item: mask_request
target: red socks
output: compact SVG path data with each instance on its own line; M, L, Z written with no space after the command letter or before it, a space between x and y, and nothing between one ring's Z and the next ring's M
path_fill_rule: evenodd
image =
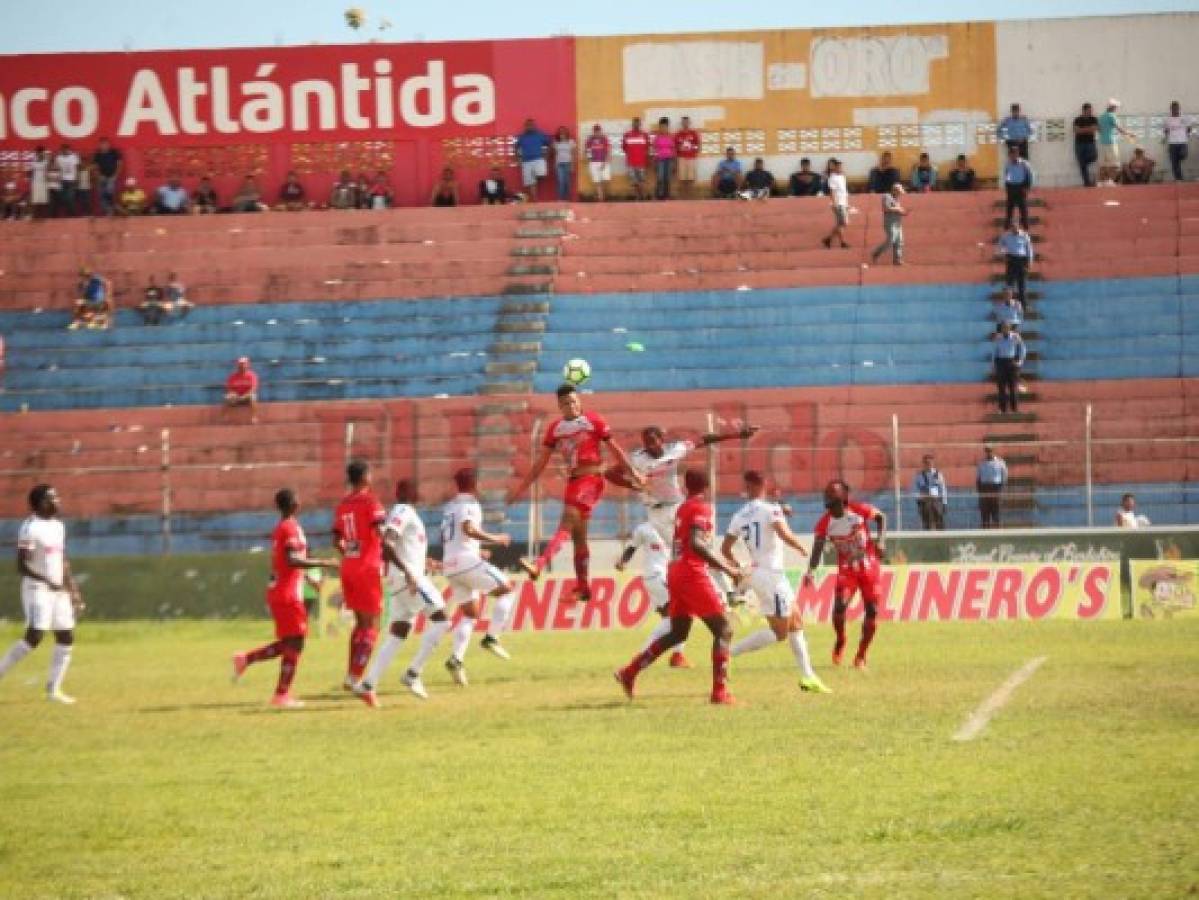
M300 652L291 647L283 647L279 676L276 689L276 695L282 695L289 693L299 662Z
M727 682L731 652L728 642L722 640L714 643L712 654L712 691L714 696L723 693L727 690Z
M244 656L248 665L272 659L279 655L283 652L284 648L282 641L276 641L270 644L262 646L251 651Z
M580 589L586 590L589 586L589 570L590 554L588 549L581 552L576 552L574 556L574 568L576 576L576 582Z
M545 569L554 555L558 552L569 537L569 532L564 529L559 529L553 535L540 555L537 559L538 569Z
M668 643L669 634L659 638L643 651L635 656L629 663L628 669L635 673L639 672L652 665L655 660L674 645Z
M378 631L374 628L354 628L350 634L349 655L349 675L355 681L360 680L364 674L375 644Z

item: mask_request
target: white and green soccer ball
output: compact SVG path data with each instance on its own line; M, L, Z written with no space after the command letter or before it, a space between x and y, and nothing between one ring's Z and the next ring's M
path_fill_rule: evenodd
M563 377L566 382L575 386L580 386L590 378L591 374L591 368L589 363L585 359L575 358L570 360L563 366Z

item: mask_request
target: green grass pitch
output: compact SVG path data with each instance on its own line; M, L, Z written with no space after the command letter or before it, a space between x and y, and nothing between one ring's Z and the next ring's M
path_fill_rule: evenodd
M41 698L49 648L45 645L0 682L0 897L268 897L543 896L572 897L1174 897L1199 892L1199 621L894 625L880 628L869 674L830 669L826 627L808 628L818 667L835 694L801 696L785 645L733 661L734 709L708 707L708 642L695 633L692 672L657 666L643 675L638 701L627 704L610 674L642 640L643 633L509 635L510 662L469 650L470 688L454 688L436 657L425 679L433 698L425 704L401 691L395 666L377 712L336 690L344 665L345 639L312 639L295 686L309 707L292 713L266 708L278 664L256 665L237 687L229 683L228 656L269 636L266 622L84 623L66 688L80 700L75 708L52 707ZM972 743L949 739L966 717L1020 665L1041 654L1047 660ZM20 631L12 625L0 630L5 647Z

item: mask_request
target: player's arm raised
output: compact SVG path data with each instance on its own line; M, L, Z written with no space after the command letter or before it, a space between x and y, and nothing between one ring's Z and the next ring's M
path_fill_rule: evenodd
M796 550L799 554L806 557L808 554L797 536L791 530L785 520L781 519L773 523L772 528L777 537L785 544Z
M639 491L644 489L646 485L646 478L632 466L625 451L610 435L604 441L616 459L617 464L627 480L631 488Z
M741 578L743 573L741 567L735 563L730 564L713 552L707 541L704 530L696 525L691 528L690 540L692 550L710 566L724 573L735 581Z
M700 447L735 439L749 440L760 430L760 426L753 426L744 424L739 427L726 431L705 433L700 440Z
M487 543L491 543L506 547L510 545L512 540L511 536L505 533L490 533L480 528L473 522L468 519L462 523L462 528L463 534L472 539Z
M510 490L505 500L506 504L510 504L520 497L541 474L548 464L552 456L553 448L543 445L539 449L531 467L514 488Z

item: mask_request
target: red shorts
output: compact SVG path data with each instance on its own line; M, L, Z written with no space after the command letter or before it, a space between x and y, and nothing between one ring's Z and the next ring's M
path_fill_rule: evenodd
M308 634L308 618L306 609L302 602L295 600L287 600L278 602L268 599L268 606L275 624L276 638L302 637Z
M378 615L382 613L383 605L382 577L379 571L348 569L343 567L340 576L342 591L345 607L353 611L371 615Z
M591 474L568 479L564 500L564 505L574 507L580 511L585 519L589 519L593 510L602 498L605 480L602 474Z
M864 602L873 603L878 603L880 599L879 594L880 566L878 560L867 560L860 567L844 568L838 569L835 587L836 594L847 601L852 598L855 592L860 592Z
M673 571L668 576L669 614L671 618L688 616L698 618L705 618L722 615L724 611L724 606L711 578L706 574Z

